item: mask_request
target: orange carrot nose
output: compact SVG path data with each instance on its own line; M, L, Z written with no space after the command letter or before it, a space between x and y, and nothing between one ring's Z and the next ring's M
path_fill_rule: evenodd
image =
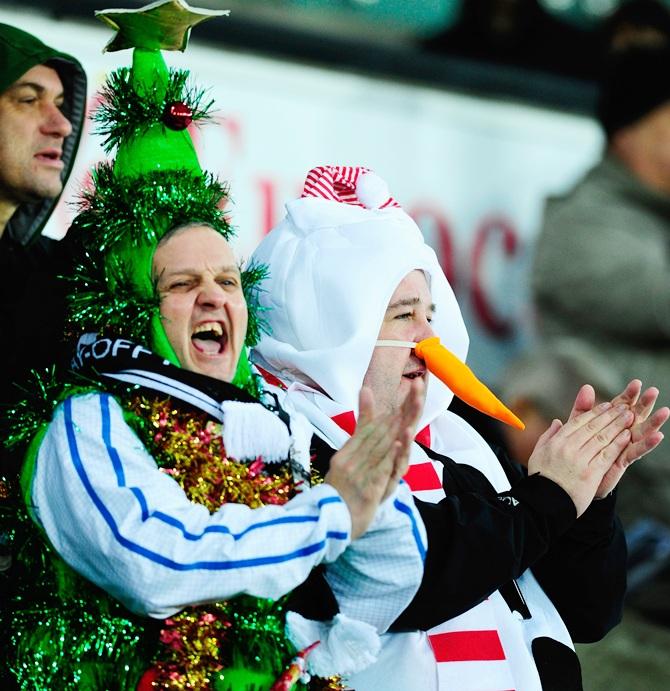
M524 423L513 413L481 382L477 378L470 368L440 343L439 337L431 337L417 343L414 351L419 358L423 359L428 370L442 381L457 396L466 403L483 413L521 430L525 429Z

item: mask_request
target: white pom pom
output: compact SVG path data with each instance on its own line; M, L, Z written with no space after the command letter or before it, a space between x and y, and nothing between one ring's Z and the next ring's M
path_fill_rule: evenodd
M223 436L224 446L228 455L237 460L249 460L261 456L267 462L276 462L288 458L291 442L287 426L274 414L259 404L234 401L224 401L221 406L224 415L223 424Z
M356 194L360 202L368 209L377 209L389 199L390 195L388 187L385 181L376 174L371 172L360 174L356 186Z

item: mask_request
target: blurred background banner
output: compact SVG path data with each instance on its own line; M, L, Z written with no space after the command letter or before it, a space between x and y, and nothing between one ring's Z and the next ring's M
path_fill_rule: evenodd
M167 55L169 65L188 67L202 84L211 86L219 126L192 130L203 167L216 172L231 185L230 215L239 232L237 250L247 258L264 233L283 217L283 204L300 193L305 173L315 165L332 163L368 166L386 179L395 198L413 215L438 254L459 298L471 335L470 362L483 377L493 382L508 359L533 341L533 318L529 305L528 269L546 195L564 191L599 157L603 137L588 111L592 94L587 79L446 56L419 47L418 38L436 36L435 26L448 30L461 11L460 3L434 1L418 3L359 1L336 3L295 1L289 2L248 2L243 11L240 3L204 2L191 4L233 9L232 18L212 21L194 30L189 51ZM131 56L101 53L111 33L92 19L93 9L104 9L105 3L72 3L78 7L56 10L50 2L18 7L0 2L0 21L21 27L56 47L75 53L89 74L90 110L95 109L95 95L107 71L126 64ZM58 237L65 232L74 212L68 205L86 182L92 165L103 157L99 139L87 124L74 173L46 233ZM313 24L317 15L333 25L319 34ZM355 21L365 11L373 12L374 23ZM545 2L574 9L589 3ZM322 49L312 46L317 36Z
M284 214L284 204L300 194L307 170L323 164L365 165L387 180L391 194L417 221L455 289L472 341L467 362L527 424L526 432L516 437L456 399L450 406L489 441L523 464L553 417L567 418L577 387L588 380L605 401L634 377L661 390L660 404L670 404L670 81L670 0L188 0L193 6L231 10L231 15L196 26L187 52L165 55L169 65L189 69L197 86L210 86L217 126L190 129L202 166L230 184L229 217L237 229L236 250L243 260ZM598 645L579 646L585 688L600 691L670 690L670 464L663 444L629 470L618 491L617 508L627 534L629 590L623 622ZM129 64L132 56L101 53L113 33L94 19L94 11L116 6L136 9L150 0L0 0L0 18L79 58L89 77L88 111L93 113L105 74ZM104 152L88 121L71 179L45 233L63 237L74 214L73 202Z

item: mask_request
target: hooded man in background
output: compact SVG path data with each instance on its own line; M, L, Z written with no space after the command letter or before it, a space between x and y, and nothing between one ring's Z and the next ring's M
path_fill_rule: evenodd
M81 133L86 104L86 76L79 62L74 58L47 46L30 34L6 24L0 24L0 203L0 269L3 279L0 295L0 320L2 324L4 356L0 376L1 404L13 401L11 382L21 380L29 370L51 362L62 332L62 310L51 309L53 300L60 294L56 277L62 270L61 249L58 242L40 234L58 201L72 168Z
M3 278L0 290L0 323L2 327L3 360L0 369L0 408L3 412L20 397L20 391L12 383L25 381L31 369L38 369L53 361L62 339L64 312L63 292L56 277L67 269L65 246L41 234L58 201L71 170L79 142L86 106L86 74L75 58L47 46L30 34L10 25L0 23L0 204L0 274ZM9 493L5 478L8 473L9 457L0 443L0 494ZM0 591L4 590L1 576L10 564L4 536L0 535ZM0 605L5 596L0 592Z

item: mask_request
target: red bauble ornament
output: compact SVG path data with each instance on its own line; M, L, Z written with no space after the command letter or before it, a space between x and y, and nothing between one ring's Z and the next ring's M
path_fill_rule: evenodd
M155 691L156 688L153 683L158 680L158 670L155 668L150 668L144 673L138 683L136 691Z
M182 102L173 102L166 105L162 120L165 125L171 129L178 131L186 129L192 121L193 117L193 111L188 105Z

